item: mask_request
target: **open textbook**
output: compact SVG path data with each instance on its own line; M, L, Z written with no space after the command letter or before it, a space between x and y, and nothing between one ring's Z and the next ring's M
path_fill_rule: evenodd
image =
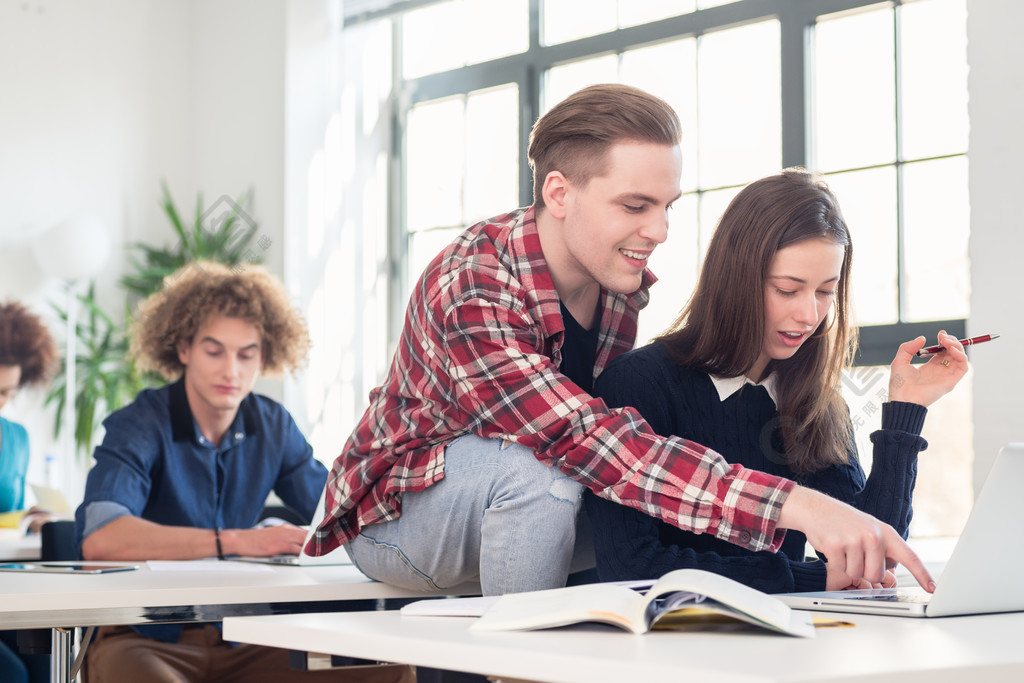
M504 595L494 601L470 628L479 631L531 630L588 622L607 623L638 634L654 629L727 628L747 624L794 636L814 637L814 628L810 613L793 610L777 598L720 575L698 569L680 569L665 574L643 594L627 586L613 583L599 583L549 590Z

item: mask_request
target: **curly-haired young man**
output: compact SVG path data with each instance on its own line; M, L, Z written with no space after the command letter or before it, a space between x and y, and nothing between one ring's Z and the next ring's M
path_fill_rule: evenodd
M187 265L165 281L164 287L141 305L131 349L143 368L154 368L173 382L161 388L143 390L132 403L106 418L104 441L95 451L83 501L76 514L76 539L85 560L191 559L227 555L265 556L299 552L306 531L290 524L253 528L271 490L286 504L310 520L327 475L287 411L277 402L251 392L258 375L296 369L306 358L310 340L301 314L291 306L281 283L260 267L229 268L209 262ZM219 681L223 680L412 681L411 670L404 666L305 673L289 669L287 651L226 643L215 624L103 627L87 656L89 683L131 680Z

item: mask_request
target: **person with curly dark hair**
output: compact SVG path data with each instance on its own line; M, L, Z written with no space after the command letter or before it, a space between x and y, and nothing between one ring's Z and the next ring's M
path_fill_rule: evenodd
M76 513L75 537L82 558L90 560L184 560L235 555L258 556L299 553L306 531L291 524L256 526L269 492L274 491L284 504L310 521L328 475L283 405L251 391L260 374L297 370L306 358L310 344L307 326L278 279L259 266L232 267L201 261L185 266L164 280L163 288L141 304L133 330L132 353L142 368L157 370L172 383L140 392L134 402L106 417L104 441L94 451L95 463L88 476L83 501ZM408 666L311 672L291 671L287 651L250 645L233 646L224 641L216 624L101 627L85 661L91 683L131 680L211 681L216 680L334 681L412 681Z
M41 388L48 384L58 363L58 353L53 337L40 319L21 304L14 302L0 303L0 411L4 408L17 392L26 387ZM22 425L0 417L0 513L24 510L24 489L30 454L28 434ZM0 680L17 683L46 679L49 658L42 655L18 655L16 631L1 631L0 636ZM45 511L33 508L29 528L35 532L51 516Z
M0 410L24 387L44 387L49 383L58 360L57 350L52 336L40 319L19 303L0 304ZM29 445L27 431L20 425L0 417L0 512L23 510L25 478L29 460Z

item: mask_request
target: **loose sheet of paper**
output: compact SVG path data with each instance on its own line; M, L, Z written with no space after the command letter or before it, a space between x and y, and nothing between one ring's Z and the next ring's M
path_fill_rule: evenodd
M262 573L273 572L273 568L268 565L210 559L212 560L170 561L147 561L147 565L151 571L172 572L218 572L241 573Z

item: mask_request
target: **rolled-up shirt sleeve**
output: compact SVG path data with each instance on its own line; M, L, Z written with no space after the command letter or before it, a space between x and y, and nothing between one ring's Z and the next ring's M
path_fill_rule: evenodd
M125 506L115 502L107 501L96 501L85 506L82 539L86 538L98 529L123 516L131 516L132 512Z

